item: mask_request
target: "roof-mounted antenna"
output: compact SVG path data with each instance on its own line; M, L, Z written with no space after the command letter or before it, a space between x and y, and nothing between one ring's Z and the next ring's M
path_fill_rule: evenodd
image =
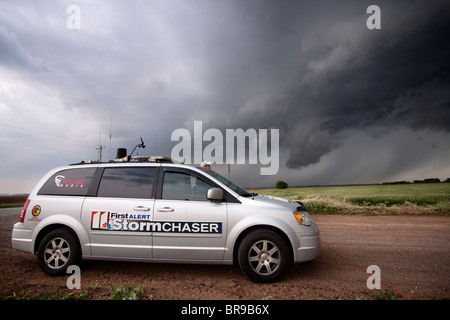
M133 150L129 156L130 159L132 155L136 149L136 148L140 147L138 148L145 148L145 145L143 140L141 136L140 140L141 138L141 143L135 146Z

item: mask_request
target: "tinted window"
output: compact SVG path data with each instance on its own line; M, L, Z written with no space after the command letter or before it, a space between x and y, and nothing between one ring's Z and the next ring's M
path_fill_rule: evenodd
M171 172L165 172L164 177L162 195L162 199L181 200L186 200L207 201L206 195L208 190L211 186L202 180L194 176L187 174L183 173Z
M204 172L214 177L221 182L237 193L242 196L249 197L253 196L252 195L252 193L247 192L247 191L234 183L226 178L222 176L216 172L212 170L205 170Z
M97 197L139 198L150 198L155 172L155 168L141 167L132 167L128 168L105 168L99 187Z
M89 185L96 168L78 168L74 169L69 169L60 171L52 176L47 181L38 192L39 195L64 195L85 196L88 191Z

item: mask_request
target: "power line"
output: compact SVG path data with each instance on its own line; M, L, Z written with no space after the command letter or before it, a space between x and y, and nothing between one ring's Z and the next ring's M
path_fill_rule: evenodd
M24 128L0 122L1 127L2 126L20 130L27 131L31 133L49 136L53 138L55 138L74 142L86 144L93 146L97 146L97 144L90 142L85 141L66 137L61 136L52 134L46 132L34 130L32 129Z
M69 150L62 148L53 148L48 146L44 146L39 144L33 143L26 144L17 142L12 142L4 141L0 140L0 145L5 144L10 145L17 148L28 148L41 150L52 151L56 151L59 153L74 154L78 154L82 155L87 153L85 152L78 151L71 149L73 150Z

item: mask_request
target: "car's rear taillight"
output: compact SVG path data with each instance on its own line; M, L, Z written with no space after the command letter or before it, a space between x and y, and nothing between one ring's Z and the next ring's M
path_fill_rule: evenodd
M30 202L30 201L31 200L27 199L23 207L20 218L20 222L23 223L25 218L25 216L28 206Z

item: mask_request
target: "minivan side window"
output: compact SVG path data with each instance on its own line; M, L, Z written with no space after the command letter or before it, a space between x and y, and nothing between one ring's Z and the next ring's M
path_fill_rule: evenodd
M151 194L155 173L155 168L147 167L120 167L116 168L105 168L104 172L101 179L97 195L99 197L135 198L142 198L146 199L151 198Z
M204 201L208 201L206 197L208 189L212 187L207 183L195 176L186 173L176 172L165 172L164 176L162 194L162 199L175 200L183 200Z
M88 191L91 180L96 168L78 168L74 169L68 169L60 171L51 176L39 190L38 195L50 195L73 196L86 196Z

